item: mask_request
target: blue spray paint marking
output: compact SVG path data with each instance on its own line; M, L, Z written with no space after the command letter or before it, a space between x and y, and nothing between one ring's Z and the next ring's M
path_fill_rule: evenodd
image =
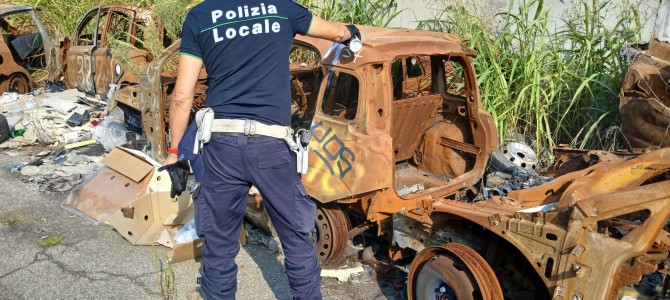
M332 128L328 128L322 136L313 135L314 140L318 142L318 149L314 149L315 154L320 158L329 169L331 175L335 175L335 171L333 165L336 165L338 170L340 179L344 178L353 168L352 162L356 159L354 152L344 144L336 134L332 134ZM310 131L314 133L316 129L323 126L323 122L321 121L311 127ZM334 152L328 149L328 146L333 142L337 147ZM345 154L349 154L346 157Z

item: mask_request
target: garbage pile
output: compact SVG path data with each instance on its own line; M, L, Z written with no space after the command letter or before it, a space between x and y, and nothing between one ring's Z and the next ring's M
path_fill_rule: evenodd
M39 90L30 94L6 93L0 95L0 122L0 128L0 150L11 156L30 154L26 161L4 165L3 168L20 173L25 181L37 183L41 191L56 192L67 192L91 175L96 173L101 167L100 161L105 154L118 146L124 145L138 148L136 133L127 132L124 125L123 112L117 109L108 114L106 102L89 97L76 90L64 90L62 85L55 84L47 89L47 94ZM134 141L131 145L126 144L128 140Z
M522 168L515 167L511 167L502 171L497 171L486 174L486 185L483 189L483 192L485 199L489 199L494 196L500 196L509 194L512 191L526 189L546 183L554 179L553 177L540 175L535 172L529 171Z

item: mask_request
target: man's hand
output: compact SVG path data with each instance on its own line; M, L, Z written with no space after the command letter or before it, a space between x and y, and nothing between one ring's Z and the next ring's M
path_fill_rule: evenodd
M356 26L352 24L349 24L345 26L348 30L350 34L350 37L342 43L346 45L347 45L355 38L359 40L361 39L361 34L359 30Z
M307 35L313 37L325 39L335 42L342 43L348 45L351 39L356 38L361 39L361 34L358 28L352 24L347 25L337 22L330 22L322 19L317 16L313 16L312 24Z
M171 180L171 191L170 195L172 199L173 198L178 195L180 195L186 189L187 179L190 169L186 162L178 161L176 155L170 155L166 160L164 165L157 170L160 171L167 170L170 176ZM174 156L174 162L169 163L172 159L171 160L171 156Z

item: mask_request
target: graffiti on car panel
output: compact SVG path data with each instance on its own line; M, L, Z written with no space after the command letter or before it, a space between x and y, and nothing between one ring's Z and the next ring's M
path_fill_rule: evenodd
M333 131L331 126L324 133L323 122L319 121L318 123L312 126L311 130L313 134L313 138L316 143L313 149L315 153L329 170L331 175L336 175L335 167L337 167L337 174L341 180L343 178L352 170L353 167L351 162L355 161L356 157L353 151L345 145L339 137Z
M77 71L77 86L82 89L89 93L94 93L91 72L91 62L90 58L86 55L76 55L75 60L76 58L76 65L80 67Z

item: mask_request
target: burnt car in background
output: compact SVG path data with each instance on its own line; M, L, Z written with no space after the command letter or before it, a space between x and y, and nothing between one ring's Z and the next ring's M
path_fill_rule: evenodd
M670 82L670 46L666 37L665 42L658 40L654 40L646 51L633 50L637 53L625 73L620 92L620 110L622 122L622 128L628 144L634 147L670 147L670 133L668 129L670 125L670 93L668 93L668 82Z
M124 62L114 56L111 45L113 41L117 41L134 47L124 56L129 56L132 64L141 67L153 59L149 51L145 49L146 28L154 28L158 33L163 32L161 24L150 9L130 6L112 5L96 7L90 10L82 17L71 37L65 39L60 52L61 72L68 88L75 88L90 95L95 95L108 102L112 109L116 104L124 111L127 126L138 131L142 129L139 109L140 105L136 96L139 90L139 79L136 73L128 69L128 62ZM172 42L163 34L158 34L160 42L168 45Z
M47 31L37 16L34 9L28 6L8 5L0 5L0 94L7 92L29 93L35 84L31 75L31 71L47 67L51 63L50 55L44 55L52 52L51 40ZM12 24L14 20L21 24Z

